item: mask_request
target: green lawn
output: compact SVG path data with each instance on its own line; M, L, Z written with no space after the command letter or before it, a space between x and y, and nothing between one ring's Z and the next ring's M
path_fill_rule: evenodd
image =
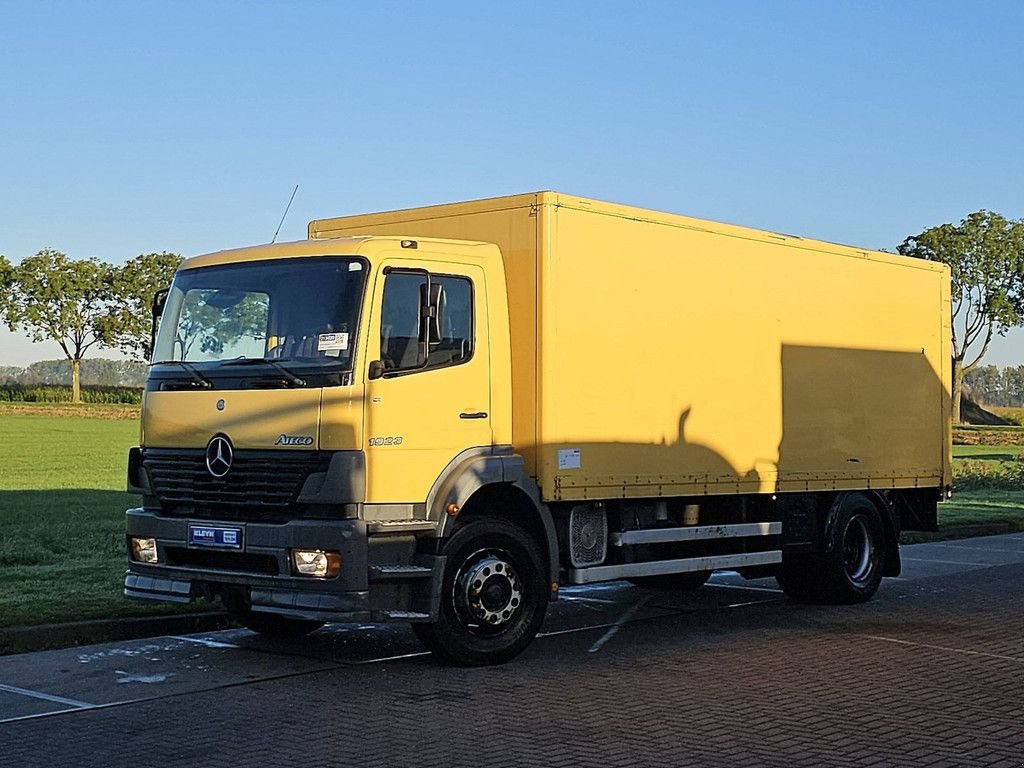
M138 501L136 496L124 492L127 450L138 443L137 421L69 416L22 415L2 414L0 422L0 627L117 616L145 615L182 609L176 606L126 600L122 594L125 565L124 510Z
M127 452L138 440L138 420L122 418L120 409L30 409L0 410L0 628L43 623L176 612L209 606L182 606L126 600L121 594L125 567L124 510L139 500L124 491ZM1016 479L1024 461L1024 445L955 445L954 474L958 487L953 500L940 505L939 524L947 536L963 535L966 526L997 524L1024 531L1024 486Z
M966 458L985 460L1007 461L1024 453L1024 445L953 445L953 452L954 460Z
M1011 490L985 489L956 492L952 500L939 504L939 521L940 529L956 526L971 526L986 523L1006 523L1013 530L1024 530L1024 489Z

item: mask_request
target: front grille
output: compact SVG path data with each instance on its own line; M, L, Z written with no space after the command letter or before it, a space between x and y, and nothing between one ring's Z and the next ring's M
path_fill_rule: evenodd
M273 575L279 575L278 559L271 555L191 549L179 547L167 547L166 552L168 565L177 566L188 566L214 570L222 570Z
M312 472L326 472L331 455L317 452L236 451L230 471L223 479L212 476L207 469L204 450L146 449L142 453L142 463L164 513L173 515L246 520L286 520L295 516L294 505L306 479Z

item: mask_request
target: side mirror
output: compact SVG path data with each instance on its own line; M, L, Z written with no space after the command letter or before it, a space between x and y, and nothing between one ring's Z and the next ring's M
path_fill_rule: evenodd
M152 316L154 320L161 316L165 307L166 301L169 293L169 289L161 289L154 294L152 302Z
M150 340L147 357L151 357L154 353L159 319L162 315L166 302L169 293L169 289L161 289L154 294L151 307L151 331Z
M367 375L369 380L373 380L381 378L384 374L386 368L382 360L375 360L370 362Z

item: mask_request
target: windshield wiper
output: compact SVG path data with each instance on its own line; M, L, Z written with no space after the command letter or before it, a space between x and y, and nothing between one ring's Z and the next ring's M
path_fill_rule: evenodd
M201 374L193 365L181 360L165 360L154 363L156 365L162 365L169 364L178 365L188 373L195 384L197 388L208 389L213 387L212 382Z
M251 358L242 357L227 361L221 364L223 366L237 366L261 364L269 365L282 373L294 386L305 387L307 383L306 380L300 377L284 366L274 360L266 358Z

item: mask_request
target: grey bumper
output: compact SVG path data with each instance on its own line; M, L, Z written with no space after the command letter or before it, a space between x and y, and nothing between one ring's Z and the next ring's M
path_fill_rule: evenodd
M125 579L125 596L175 602L187 602L197 597L233 588L246 591L252 609L302 618L326 621L371 621L374 617L370 608L367 578L367 535L365 525L361 520L297 520L284 523L262 523L206 520L166 517L141 508L127 510L126 535L156 539L159 563L154 565L131 562ZM243 530L243 550L223 551L229 557L236 554L261 556L262 563L277 562L276 574L247 571L236 561L221 565L216 562L218 550L202 550L209 560L201 565L174 564L172 553L201 551L188 546L188 525L197 522L206 525L239 528ZM341 552L341 572L337 577L326 579L291 576L290 551L294 548L331 550Z

